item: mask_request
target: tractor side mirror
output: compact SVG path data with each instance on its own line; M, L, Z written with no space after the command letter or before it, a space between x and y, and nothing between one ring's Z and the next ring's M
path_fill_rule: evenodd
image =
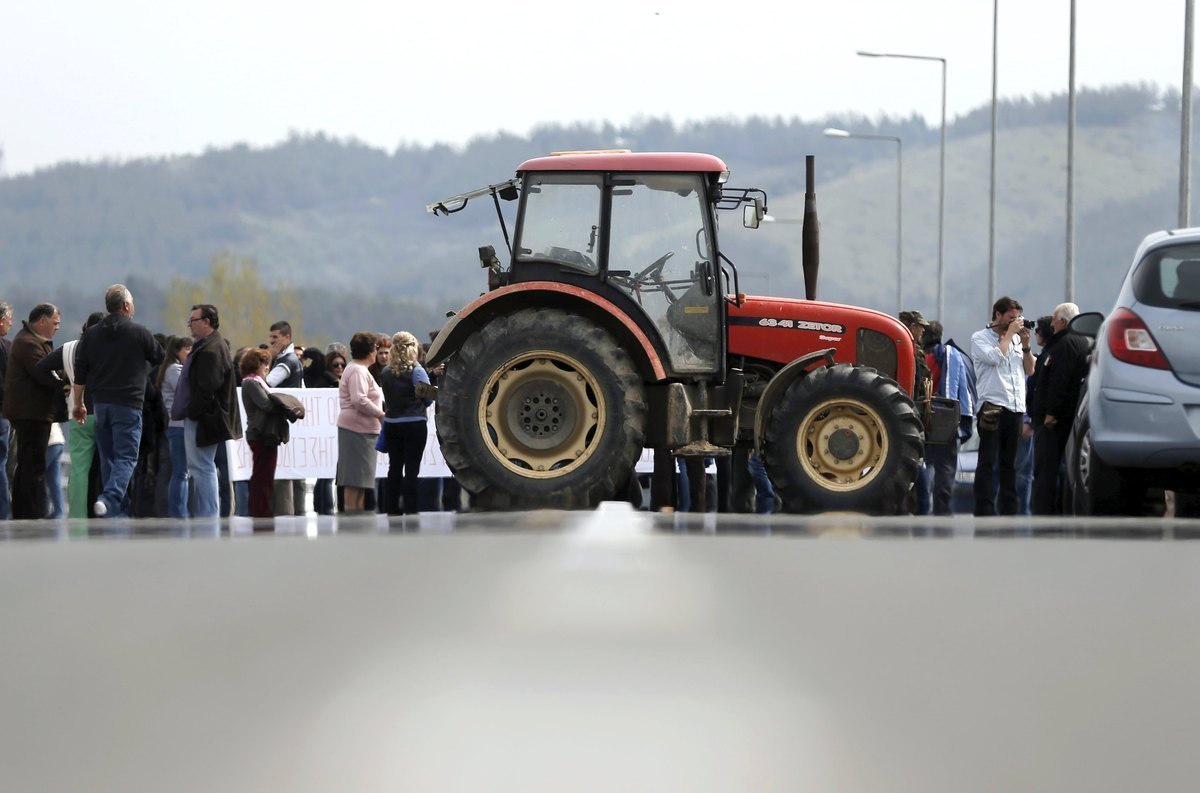
M754 198L752 204L748 204L744 207L743 214L743 223L744 227L752 229L757 229L765 215L765 208L763 202L760 198Z
M478 248L479 259L481 268L487 269L492 267L499 268L500 264L495 252L494 246L488 245Z
M499 189L498 194L499 198L506 201L512 201L518 199L518 190L516 186L510 183Z

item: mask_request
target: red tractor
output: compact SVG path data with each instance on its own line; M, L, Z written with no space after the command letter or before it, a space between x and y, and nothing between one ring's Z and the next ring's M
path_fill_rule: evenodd
M492 197L511 257L505 268L490 245L480 249L481 266L488 270L488 291L453 315L429 351L427 366L447 362L439 388L435 423L446 462L482 509L588 508L622 491L644 447L665 448L679 456L712 456L758 449L787 512L845 510L894 514L903 504L923 457L922 425L912 399L915 345L900 321L875 310L815 301L815 262L804 261L809 300L748 296L739 292L737 268L719 249L717 211L742 208L745 226L756 228L767 210L763 190L726 187L728 168L719 158L702 153L568 152L529 160L518 167L516 178L428 205L429 212L452 214L476 197ZM811 157L805 233L815 251L816 226ZM511 244L500 200L519 200Z

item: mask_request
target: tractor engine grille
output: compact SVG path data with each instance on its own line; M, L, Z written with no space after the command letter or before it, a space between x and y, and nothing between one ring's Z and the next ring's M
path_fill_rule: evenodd
M856 352L858 364L871 367L896 380L898 370L896 345L890 337L878 331L870 329L858 329L856 336Z

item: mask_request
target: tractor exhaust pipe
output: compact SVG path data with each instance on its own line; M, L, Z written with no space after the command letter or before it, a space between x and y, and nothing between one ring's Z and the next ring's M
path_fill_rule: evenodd
M814 155L806 155L806 187L802 231L802 264L805 286L806 300L816 300L819 263L819 228L816 207Z

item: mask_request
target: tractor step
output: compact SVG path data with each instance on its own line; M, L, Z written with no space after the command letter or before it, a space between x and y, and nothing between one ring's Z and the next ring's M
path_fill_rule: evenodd
M692 417L712 418L727 417L732 415L732 409L724 408L726 409L692 409L688 414Z

